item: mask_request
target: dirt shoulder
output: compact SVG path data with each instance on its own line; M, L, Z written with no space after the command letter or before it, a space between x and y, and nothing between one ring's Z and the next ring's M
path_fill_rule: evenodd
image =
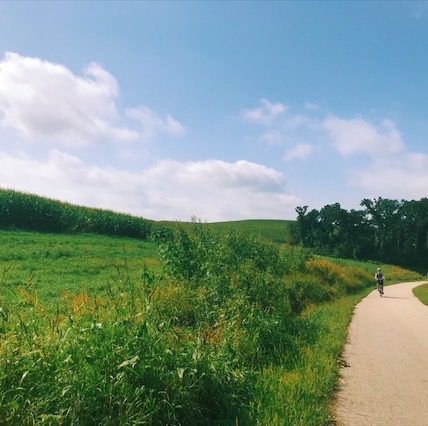
M350 327L348 341L344 350L344 360L348 366L341 369L340 386L334 411L339 426L375 425L406 426L428 425L428 307L421 303L412 293L412 288L422 284L422 282L412 282L385 287L385 296L381 298L375 290L357 305Z

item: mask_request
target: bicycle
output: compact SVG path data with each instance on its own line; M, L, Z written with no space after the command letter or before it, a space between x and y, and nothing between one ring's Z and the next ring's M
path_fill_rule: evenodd
M383 279L379 279L381 280L377 280L377 289L381 297L384 295L384 283Z

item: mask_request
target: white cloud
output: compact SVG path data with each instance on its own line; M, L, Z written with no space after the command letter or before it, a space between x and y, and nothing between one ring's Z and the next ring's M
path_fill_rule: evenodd
M126 115L140 123L143 127L142 135L144 139L150 139L161 134L168 134L174 136L180 136L185 133L185 129L182 124L169 115L164 118L146 106L142 106L137 108L130 108L126 110Z
M382 195L383 197L398 198L419 198L428 196L428 155L419 153L406 153L392 158L383 158L375 159L365 170L355 170L351 176L351 183L355 186L361 187L372 196Z
M282 145L287 143L286 137L284 133L281 131L274 129L273 130L269 130L261 135L260 137L260 141L264 142L270 145Z
M316 111L320 110L320 106L317 104L312 102L306 101L304 104L305 108L309 110Z
M280 127L285 133L290 131L303 129L304 130L314 130L319 131L320 123L318 119L311 117L307 115L297 114L293 114L295 115L290 115L282 122Z
M261 99L262 106L251 110L243 110L242 117L247 121L264 125L264 132L255 139L270 145L286 146L294 145L294 148L289 148L283 155L284 161L290 161L296 159L302 159L307 157L314 152L315 144L305 142L309 140L313 142L319 140L319 135L324 133L322 120L312 114L289 113L285 114L290 108L281 103L273 104L265 99ZM318 108L317 104L304 103L307 109L314 109Z
M289 110L287 106L281 103L272 103L266 99L260 99L261 106L253 109L247 109L242 111L241 114L242 118L246 121L258 124L266 125L270 125L276 119L286 111Z
M37 193L76 203L97 207L110 208L117 211L124 211L154 219L181 219L188 220L193 215L210 221L249 218L294 218L294 207L299 203L298 199L286 190L284 176L280 172L262 165L245 161L239 161L232 163L216 160L183 163L169 160L160 162L149 168L140 172L131 172L110 168L102 168L87 165L76 157L57 151L51 151L46 161L38 161L0 153L0 186Z
M352 167L349 173L349 182L355 187L362 188L368 196L380 196L394 198L420 198L428 195L428 155L419 153L410 152L402 140L401 134L393 121L385 119L377 127L361 118L346 120L336 116L331 116L324 120L324 127L334 146L342 156L348 157L358 154L368 154L367 166L357 168Z
M62 65L52 63L36 58L24 57L14 53L7 53L0 63L0 111L3 115L2 125L15 129L20 135L29 140L54 140L68 144L84 144L94 140L106 137L125 141L137 139L138 135L132 130L112 124L118 120L119 116L115 104L115 99L118 94L118 86L114 77L97 64L90 64L85 70L82 76L78 76Z
M349 120L334 114L327 115L315 104L305 102L306 114L278 113L273 119L263 107L246 111L246 120L263 123L266 127L258 140L272 145L288 147L282 158L287 162L304 159L322 150L329 144L334 147L334 156L326 156L326 161L337 162L337 154L342 157L343 167L337 168L339 173L344 169L345 176L337 175L337 179L342 181L346 185L351 185L353 191L358 187L365 196L400 198L418 198L428 196L428 155L412 152L404 141L396 123L389 119L374 124L358 116ZM360 155L365 162L357 161L354 157Z
M324 120L324 128L332 142L333 146L344 156L350 156L355 154L386 155L395 154L402 151L404 147L401 136L396 127L395 123L390 120L385 120L377 127L360 118L351 119L347 120L336 116L330 116Z
M316 148L314 145L306 143L300 143L295 146L286 152L284 157L286 161L289 161L298 159L302 159L306 158L310 155L315 152Z
M172 135L180 135L184 133L184 127L175 119L167 114L164 119L147 107L131 108L127 111L129 116L139 121L140 125L139 130L122 125L123 118L116 106L119 90L117 80L99 64L92 63L84 70L82 75L76 75L65 66L34 58L21 56L15 53L6 53L4 58L0 63L0 122L2 126L14 129L20 136L29 141L72 147L86 145L103 140L128 141L152 138L161 134Z
M324 120L324 128L333 144L340 154L346 157L358 154L364 154L368 156L367 165L359 168L351 167L349 174L349 183L353 186L363 189L366 195L375 197L380 196L394 198L419 198L428 195L428 155L409 152L403 141L400 133L393 121L386 119L376 126L360 118L347 120L336 116L330 116Z

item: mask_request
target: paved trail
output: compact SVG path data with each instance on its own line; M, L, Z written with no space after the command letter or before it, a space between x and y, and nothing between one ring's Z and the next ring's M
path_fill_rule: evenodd
M423 283L404 283L385 287L385 295L382 299L375 290L357 306L350 326L348 342L345 347L344 358L349 366L342 368L339 394L335 411L338 425L345 426L375 425L382 426L428 426L428 306L423 305L412 293L412 288Z

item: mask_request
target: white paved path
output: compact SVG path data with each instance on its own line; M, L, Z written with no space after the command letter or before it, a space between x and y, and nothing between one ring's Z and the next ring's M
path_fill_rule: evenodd
M422 284L421 282L399 284L385 287L385 294L382 299L375 290L357 305L350 327L348 340L344 352L344 359L348 366L341 369L340 387L335 412L338 425L345 426L375 425L382 426L428 426L428 307L420 302L412 293L412 288Z

